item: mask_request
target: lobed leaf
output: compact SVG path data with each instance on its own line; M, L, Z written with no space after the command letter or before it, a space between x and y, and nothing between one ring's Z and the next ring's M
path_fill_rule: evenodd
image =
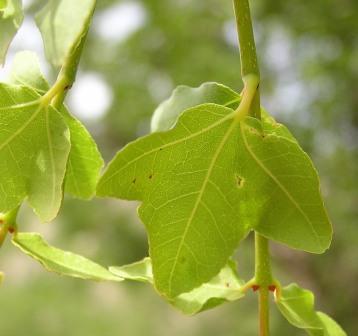
M46 270L57 273L61 275L69 276L79 278L99 281L103 280L114 281L122 281L123 279L114 275L105 268L98 264L82 256L56 248L51 246L44 240L40 234L36 233L17 232L12 239L13 244L19 248L23 252L41 263Z
M23 15L22 6L21 0L6 0L0 2L0 56L0 66L4 63L7 51L10 44L22 23L23 19Z
M345 336L346 334L336 322L327 315L321 312L316 312L314 309L314 296L312 292L301 288L296 284L290 284L290 285L282 289L282 293L276 302L278 308L284 317L293 325L298 328L305 329L309 335L316 336Z
M175 297L208 281L220 271L240 241L252 228L265 236L296 248L320 254L330 245L331 227L320 196L318 176L310 160L286 128L267 117L261 122L249 117L238 123L232 109L214 104L204 104L187 110L181 115L174 128L168 131L151 134L128 145L116 155L99 182L97 192L98 196L110 196L131 200L139 200L143 202L139 209L139 214L148 231L155 284L158 290L169 298Z
M41 32L44 42L46 57L54 66L60 66L64 64L66 58L74 54L80 47L87 33L92 15L94 11L96 2L95 0L83 0L79 1L65 0L50 0L36 16L36 22Z
M29 88L0 83L0 153L1 157L0 168L0 212L8 212L20 204L26 197L36 213L43 221L50 221L56 216L62 201L62 188L70 147L69 131L67 126L59 112L53 108L40 105L37 93Z
M236 265L233 261L229 260L228 264L224 266L222 270L210 281L187 293L180 294L180 295L169 302L184 313L190 315L196 314L202 311L210 309L228 301L234 301L244 296L244 293L240 290L244 282L237 276ZM146 258L141 261L131 264L119 267L110 267L110 271L114 274L122 278L132 280L153 283L153 278L151 260L150 258Z
M95 194L96 186L99 176L100 171L103 166L103 160L95 142L87 130L78 119L71 115L65 106L61 107L60 111L70 131L71 147L67 166L65 182L65 191L79 198L85 199L89 199ZM36 54L28 51L24 51L16 54L12 67L9 80L13 84L30 86L40 94L44 94L49 89L49 85L41 72L38 60Z

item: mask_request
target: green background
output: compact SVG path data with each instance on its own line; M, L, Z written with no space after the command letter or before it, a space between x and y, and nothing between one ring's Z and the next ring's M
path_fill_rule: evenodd
M355 88L358 75L358 3L354 0L336 1L256 0L252 7L262 79L262 103L278 120L288 125L305 150L309 152L321 176L322 190L335 232L331 248L325 255L312 255L291 250L279 244L271 244L274 272L284 285L293 281L315 292L318 308L334 317L350 335L354 335L358 302L358 247L357 210L358 206L357 183L357 157L358 96ZM101 118L83 120L97 141L107 163L119 148L135 138L148 132L151 114L160 100L168 97L172 89L179 84L194 86L206 81L221 82L237 90L241 89L239 54L236 42L231 1L145 0L136 2L144 11L146 19L141 27L121 42L104 39L97 32L95 19L88 38L80 68L82 73L93 72L101 74L111 89L114 97L111 106ZM250 293L245 299L193 317L185 317L168 305L148 285L125 283L96 283L69 279L46 273L36 264L7 243L0 252L0 267L6 276L0 291L0 334L9 336L32 335L38 336L153 335L256 335L256 296ZM79 201L66 197L61 214L52 224L42 225L25 206L19 220L20 228L27 231L38 230L54 245L82 254L106 265L119 265L137 260L146 255L147 247L145 230L137 218L135 202L123 202L116 200ZM253 273L253 242L250 236L238 250L240 272L247 280ZM272 335L302 335L306 333L291 328L272 305ZM100 0L95 18L115 4L133 2ZM27 11L29 15L37 10L44 2L34 1Z

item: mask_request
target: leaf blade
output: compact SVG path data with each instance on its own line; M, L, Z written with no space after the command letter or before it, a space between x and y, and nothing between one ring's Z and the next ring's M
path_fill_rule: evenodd
M235 123L233 110L214 104L203 104L184 111L173 128L166 132L153 133L128 145L112 160L99 183L97 191L98 196L112 196L124 199L144 201L139 209L139 214L149 233L150 253L153 263L154 276L157 289L170 298L187 291L207 281L219 271L240 240L252 229L262 232L268 237L293 247L315 253L321 253L330 245L331 227L320 196L318 176L311 162L287 129L273 120L268 114L264 112L262 123L249 117L240 123ZM209 198L202 205L201 198L209 180L211 190ZM197 212L199 202L201 206L201 215L192 221L192 214ZM180 253L188 268L180 267L178 262ZM290 155L295 158L297 165L287 164ZM224 251L224 255L214 255L209 249ZM219 263L214 267L208 266L207 259ZM223 212L227 217L217 219L215 224L215 216ZM205 246L195 247L203 239L210 247ZM179 287L172 290L170 283L176 283ZM211 172L215 172L215 182L211 180ZM301 188L298 192L292 191L293 186ZM299 173L301 178L298 183L295 179ZM211 236L207 236L208 222ZM304 211L296 205L305 205ZM285 167L287 171L280 170L280 166ZM177 279L175 273L183 275ZM306 195L308 189L311 195ZM226 234L220 235L221 230Z
M240 290L244 283L245 282L238 277L236 269L236 263L235 264L231 259L220 271L216 276L207 283L203 284L199 287L194 289L190 292L181 294L177 297L169 301L174 307L180 310L185 314L189 315L193 315L198 313L215 307L226 302L234 301L243 297L244 293ZM118 267L109 267L110 271L116 275L125 279L143 282L147 282L153 284L153 279L151 259L147 257L140 261L135 263Z
M0 66L4 63L7 51L12 40L16 34L22 23L23 19L23 14L21 0L7 0L4 7L0 7L0 29L1 33L0 38Z
M90 134L80 121L70 114L67 108L63 105L59 110L70 131L70 135L71 147L68 159L65 182L65 191L78 198L83 199L89 199L94 196L99 175L104 163L102 157L94 140ZM44 93L49 89L49 85L41 72L38 59L35 53L29 51L25 51L16 54L12 67L10 75L9 82L18 85L25 85L31 87L40 94Z
M49 245L40 234L36 233L18 232L14 236L11 242L23 252L36 260L48 271L58 273L58 274L90 280L94 280L98 281L102 280L113 281L122 281L123 279L113 275L105 268L82 256L56 248Z
M154 132L168 130L174 126L180 114L187 109L205 103L213 103L224 106L231 107L234 105L239 103L241 97L235 91L221 84L213 82L207 82L196 88L181 85L175 89L170 97L158 106L156 110L154 111L151 122L151 131Z
M50 0L35 17L37 25L41 32L44 42L46 57L53 65L58 67L64 64L66 58L75 53L80 46L87 33L89 26L95 7L96 1L92 0L73 1L69 0Z
M62 186L70 148L69 131L60 114L51 107L44 107L40 105L37 94L29 88L0 84L0 152L3 159L0 165L1 178L0 183L0 211L7 212L19 205L26 197L36 213L44 221L50 221L56 216L62 201Z
M291 284L284 288L283 288L279 299L276 299L276 303L279 310L282 314L290 323L298 328L305 329L307 333L313 336L345 336L346 334L338 324L325 314L314 310L314 297L312 292L301 288L296 284Z

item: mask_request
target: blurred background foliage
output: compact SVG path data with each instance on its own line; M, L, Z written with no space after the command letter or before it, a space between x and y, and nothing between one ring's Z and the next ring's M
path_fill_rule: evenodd
M287 124L303 146L311 155L321 176L323 194L335 229L334 239L330 250L325 255L312 255L290 250L281 245L272 243L273 262L276 274L284 284L294 281L314 291L318 308L330 314L341 323L350 336L357 331L358 279L357 177L358 173L357 129L358 123L358 2L354 0L316 0L312 1L290 0L251 0L262 79L262 103L278 120ZM69 104L94 135L107 162L117 150L133 139L149 132L150 117L157 104L169 96L173 88L180 84L196 86L205 81L221 82L237 90L241 89L239 54L231 0L160 0L124 1L100 0L84 52L77 81L68 100ZM35 262L15 251L8 242L1 251L0 265L6 276L0 292L0 334L8 336L33 335L39 336L160 335L256 335L256 296L250 293L245 300L232 303L194 317L185 317L165 303L148 285L127 283L114 284L86 282L59 277L45 272ZM18 221L21 229L42 231L52 244L84 255L106 265L119 265L140 259L147 254L146 234L136 215L136 203L112 200L79 201L66 197L61 214L54 223L42 225L25 206ZM28 17L11 48L8 63L15 52L24 49L35 49L43 59L43 51L31 17L46 1L24 1ZM240 272L247 280L253 273L253 247L251 236L238 250ZM272 305L272 335L305 335L287 325ZM55 72L44 65L48 75L53 78Z

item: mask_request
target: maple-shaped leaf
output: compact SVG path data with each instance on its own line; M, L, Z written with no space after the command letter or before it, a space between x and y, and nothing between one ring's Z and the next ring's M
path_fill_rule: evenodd
M302 151L297 142L283 126L266 117L262 122L250 117L240 121L235 111L229 108L214 104L204 104L184 111L173 128L166 132L158 132L134 141L117 154L100 180L97 191L98 196L110 196L125 199L142 201L139 214L148 231L155 286L161 292L171 299L208 281L220 271L242 239L253 229L265 236L299 249L321 254L329 245L331 238L331 227L321 199L317 174L308 156Z

